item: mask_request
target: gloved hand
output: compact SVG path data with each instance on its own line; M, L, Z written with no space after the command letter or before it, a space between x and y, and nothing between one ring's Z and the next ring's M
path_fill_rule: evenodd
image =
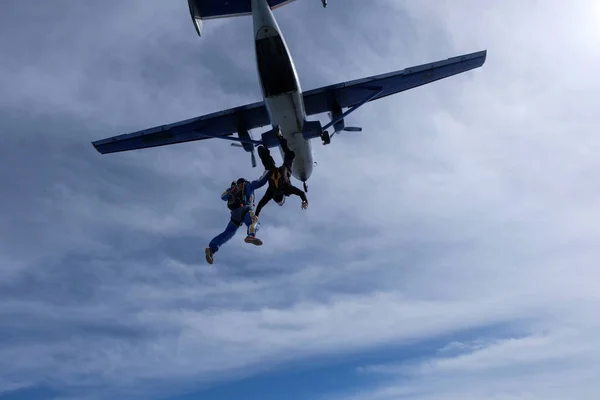
M308 205L308 202L307 201L303 201L301 207L303 209L307 209Z

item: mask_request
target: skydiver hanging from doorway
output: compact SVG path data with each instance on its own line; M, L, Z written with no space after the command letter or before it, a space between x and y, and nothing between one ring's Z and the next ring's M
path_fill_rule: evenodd
M209 264L213 264L213 256L219 249L224 244L233 238L239 227L245 224L247 227L247 235L244 241L258 246L262 245L262 241L255 236L260 227L258 220L258 216L252 210L254 203L255 196L254 191L266 184L270 176L270 171L265 171L263 175L258 179L250 182L243 178L239 178L236 182L232 182L229 188L222 193L221 199L228 202L228 207L231 211L230 219L224 231L212 239L205 251L206 260Z
M302 200L301 207L305 210L308 206L308 201L304 192L292 184L290 180L291 174L292 164L296 154L288 147L286 139L282 135L280 130L277 135L277 137L284 153L284 159L283 163L280 167L276 167L275 162L267 148L263 146L258 146L258 154L266 170L270 172L268 180L269 186L259 203L254 214L258 217L263 207L272 199L281 207L285 202L285 198L293 194L299 196Z

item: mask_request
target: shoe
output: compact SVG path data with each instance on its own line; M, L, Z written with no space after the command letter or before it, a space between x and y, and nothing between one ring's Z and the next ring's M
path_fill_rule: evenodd
M210 248L206 248L205 250L205 254L206 260L209 264L213 264L213 254Z
M258 246L262 245L262 241L259 239L255 237L251 236L247 236L244 240L246 243L253 244L257 246Z

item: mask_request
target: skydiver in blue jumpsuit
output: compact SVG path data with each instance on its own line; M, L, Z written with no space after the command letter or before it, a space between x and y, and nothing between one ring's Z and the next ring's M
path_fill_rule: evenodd
M253 192L266 184L270 175L270 171L266 171L259 179L250 182L240 177L236 182L232 182L230 188L222 193L221 199L228 202L228 207L231 211L230 220L224 231L212 239L205 251L206 260L209 264L213 264L213 256L219 249L219 247L229 241L235 234L240 226L244 224L247 226L247 235L244 241L258 246L262 245L262 241L256 237L256 232L259 230L260 224L253 210L255 196Z

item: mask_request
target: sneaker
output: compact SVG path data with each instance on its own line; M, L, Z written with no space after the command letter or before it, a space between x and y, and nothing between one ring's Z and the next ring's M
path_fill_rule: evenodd
M255 237L251 236L247 236L244 240L246 243L253 244L257 246L258 246L262 245L262 241L259 239Z
M206 260L209 264L213 264L213 254L210 248L206 248L205 250L205 254Z

